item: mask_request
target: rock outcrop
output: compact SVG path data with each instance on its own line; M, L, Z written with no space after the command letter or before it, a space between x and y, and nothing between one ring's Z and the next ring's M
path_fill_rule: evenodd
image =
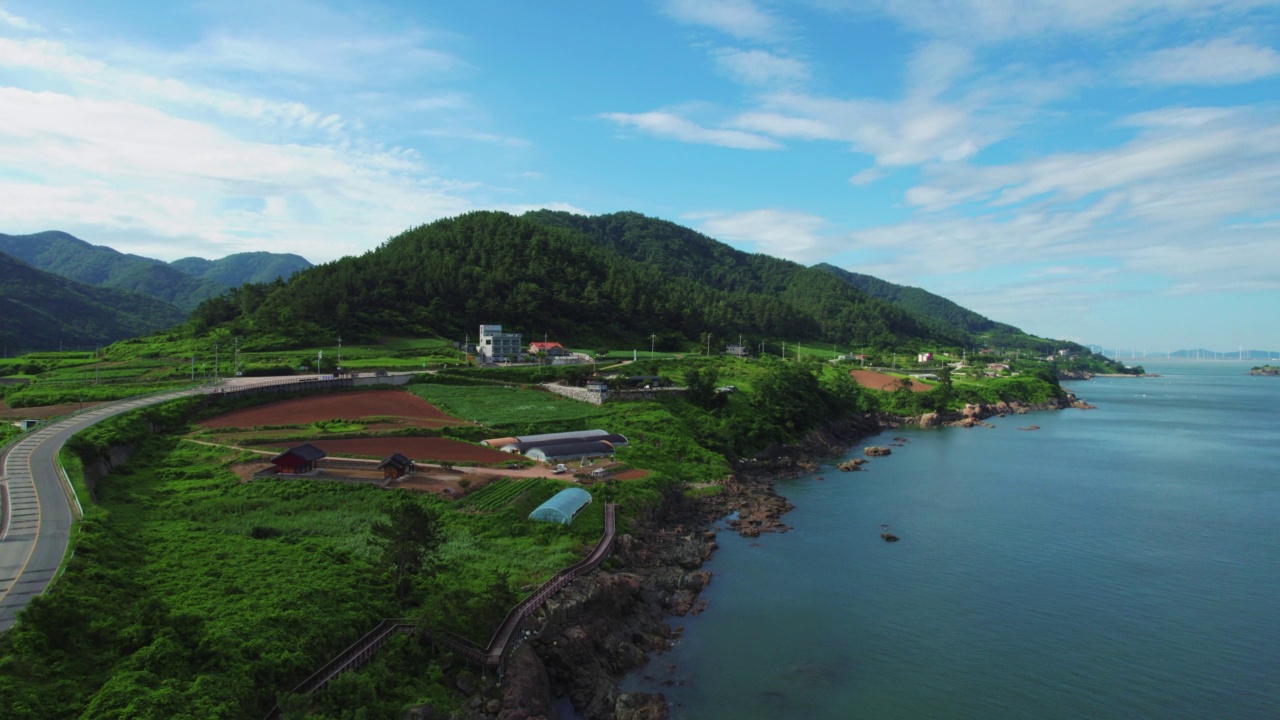
M877 456L889 456L892 452L891 448L882 446L869 446L863 449L863 453L868 456L876 457Z

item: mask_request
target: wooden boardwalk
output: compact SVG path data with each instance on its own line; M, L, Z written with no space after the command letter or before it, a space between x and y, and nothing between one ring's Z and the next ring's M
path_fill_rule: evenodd
M551 597L575 579L597 568L611 552L616 533L616 504L606 504L604 533L592 552L583 560L559 572L511 610L484 648L454 633L446 631L428 631L431 638L470 662L484 668L496 668L500 672L516 631L521 623ZM376 627L291 690L292 695L314 694L325 687L330 680L345 671L360 668L397 632L408 634L420 631L418 622L412 619L390 618L384 620ZM281 708L277 705L266 715L266 720L276 720L281 717Z

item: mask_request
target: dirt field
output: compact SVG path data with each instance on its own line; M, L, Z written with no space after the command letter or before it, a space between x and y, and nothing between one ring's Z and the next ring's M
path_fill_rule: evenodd
M328 394L286 400L233 411L202 422L203 427L216 429L305 424L337 418L352 420L375 417L390 417L400 420L393 426L435 427L464 424L464 421L449 416L428 402L407 392L396 390L373 390L375 391ZM379 423L378 427L387 427L386 423Z
M416 462L469 462L492 463L513 461L513 455L447 438L425 437L386 437L382 438L351 438L328 440L318 439L310 443L331 455L349 455L385 457L397 451Z
M854 370L849 373L859 385L872 389L892 391L899 388L900 379L891 375L869 370ZM929 385L913 380L910 387L913 392L927 392L933 388Z
M46 406L10 409L0 399L0 414L6 420L11 413L13 421L24 419L44 419L72 413L80 409L81 405L77 403ZM83 407L87 409L103 403L99 402L84 402Z

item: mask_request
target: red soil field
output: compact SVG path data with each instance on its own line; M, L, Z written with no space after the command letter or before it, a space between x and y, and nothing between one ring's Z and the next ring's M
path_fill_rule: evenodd
M22 419L44 419L69 414L80 409L81 403L76 403L11 409L0 399L0 413L5 413L6 419L10 414L14 421ZM86 409L102 404L102 402L85 402L82 406Z
M421 398L407 392L396 390L375 390L362 392L334 393L286 400L232 411L200 423L204 428L243 428L260 426L304 424L337 418L356 420L369 417L395 417L404 419L405 424L420 427L434 427L463 424L464 421L449 416Z
M387 437L383 438L353 438L326 440L314 440L311 444L332 455L356 455L386 457L397 451L413 460L423 462L438 461L493 463L513 461L517 456L447 438L429 437Z
M851 377L861 386L873 389L891 391L899 388L900 379L891 375L869 370L855 370L850 372ZM927 392L933 388L923 383L912 380L910 389L914 392Z

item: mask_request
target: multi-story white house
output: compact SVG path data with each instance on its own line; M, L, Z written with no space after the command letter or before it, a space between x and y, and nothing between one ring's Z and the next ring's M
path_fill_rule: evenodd
M484 362L514 361L519 359L523 349L521 333L503 333L501 325L481 325L477 349Z

